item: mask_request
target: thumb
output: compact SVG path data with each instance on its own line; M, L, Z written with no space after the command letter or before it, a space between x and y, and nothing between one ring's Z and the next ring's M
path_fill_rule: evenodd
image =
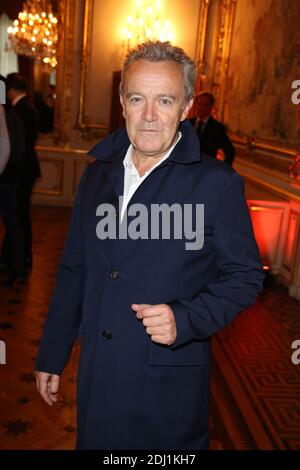
M148 307L151 305L149 304L132 304L131 307L133 310L137 312L144 308Z
M56 394L58 391L59 387L59 383L60 377L58 375L54 374L51 377L49 384L51 393Z

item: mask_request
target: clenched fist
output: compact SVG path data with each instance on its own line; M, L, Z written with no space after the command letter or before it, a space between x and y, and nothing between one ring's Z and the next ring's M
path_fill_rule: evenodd
M166 345L171 345L175 342L177 335L176 324L174 314L169 305L165 304L150 305L148 304L132 304L131 307L135 312L138 319L142 320L143 324L146 328L146 332L151 336L151 340L158 343Z

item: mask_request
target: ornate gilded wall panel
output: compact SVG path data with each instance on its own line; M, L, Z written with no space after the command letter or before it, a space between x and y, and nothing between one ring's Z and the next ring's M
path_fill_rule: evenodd
M58 55L57 80L56 90L57 96L57 101L55 111L55 142L64 144L68 142L72 126L72 111L73 89L74 57L73 48L74 50L75 24L75 6L76 0L59 0L58 6L59 16L61 24L59 28Z
M197 90L210 89L216 97L216 116L227 124L230 129L233 142L246 151L238 153L240 158L249 158L247 150L251 147L253 158L263 166L276 171L283 172L292 184L300 184L300 125L297 119L297 106L291 103L292 79L298 79L297 70L300 74L299 58L300 30L296 25L300 20L300 11L295 2L290 2L288 6L283 0L268 0L254 3L250 0L202 0L200 12L197 57L198 71ZM280 162L280 159L272 159L272 155L287 157L288 163ZM269 153L264 157L263 152Z

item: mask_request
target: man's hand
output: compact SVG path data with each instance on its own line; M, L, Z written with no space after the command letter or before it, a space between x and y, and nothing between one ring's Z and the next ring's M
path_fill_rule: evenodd
M143 324L146 328L146 332L151 336L151 340L158 343L166 345L171 345L176 341L177 334L175 318L172 310L169 305L165 304L152 305L144 304L132 304L131 307L136 313L136 317L142 320Z
M58 393L60 377L59 375L47 373L46 372L36 371L36 380L37 388L40 394L46 403L51 406L58 401Z

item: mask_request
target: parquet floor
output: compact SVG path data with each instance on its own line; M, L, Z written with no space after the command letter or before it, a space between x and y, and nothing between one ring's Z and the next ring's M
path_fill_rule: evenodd
M291 344L294 339L300 339L300 303L289 298L281 288L275 285L265 289L253 307L239 316L231 325L216 336L213 343L211 427L211 449L300 449L300 367L291 363ZM48 304L55 281L55 274L70 217L70 210L62 208L33 207L34 247L34 266L26 281L17 284L14 289L0 287L0 339L5 341L7 349L7 363L0 366L0 449L73 449L75 444L76 422L75 417L75 376L79 350L75 348L62 379L61 390L62 401L56 406L49 408L39 397L35 389L34 363Z

